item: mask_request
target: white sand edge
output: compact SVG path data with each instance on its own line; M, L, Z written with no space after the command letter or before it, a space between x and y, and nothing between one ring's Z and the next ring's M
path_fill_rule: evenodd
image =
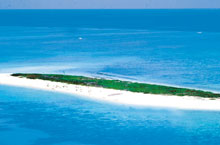
M9 74L0 74L0 85L8 85L15 86L32 88L58 92L72 94L79 96L83 96L88 98L97 100L102 101L106 101L112 103L128 105L143 106L148 107L171 108L177 109L196 110L220 110L220 99L210 100L212 99L195 97L186 96L182 97L178 96L156 95L151 94L135 93L127 91L124 91L109 89L95 87L91 87L78 85L67 84L63 83L47 81L43 80L35 80L24 78L14 77Z

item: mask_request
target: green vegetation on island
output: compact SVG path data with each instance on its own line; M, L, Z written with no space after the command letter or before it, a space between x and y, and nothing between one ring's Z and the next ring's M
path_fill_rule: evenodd
M99 87L106 88L110 89L123 90L148 94L162 94L166 95L187 96L195 96L209 98L219 98L220 94L205 91L192 89L183 88L171 87L167 86L150 84L133 82L117 80L111 80L99 78L93 78L81 76L64 75L54 74L24 74L19 73L15 74L12 74L12 76L29 78L30 79L37 79L46 80L71 84L87 86Z

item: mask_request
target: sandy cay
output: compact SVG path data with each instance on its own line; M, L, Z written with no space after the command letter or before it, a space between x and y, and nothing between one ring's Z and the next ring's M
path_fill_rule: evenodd
M220 111L220 99L212 99L197 97L185 96L183 97L179 96L157 95L149 94L137 93L126 91L117 90L101 88L97 87L92 87L77 85L63 83L41 80L36 80L11 76L10 74L0 74L0 85L8 85L22 87L30 88L39 89L50 91L54 91L58 92L71 94L83 97L90 99L101 101L106 101L110 103L114 103L119 104L135 106L148 107L167 108L193 110L216 110Z

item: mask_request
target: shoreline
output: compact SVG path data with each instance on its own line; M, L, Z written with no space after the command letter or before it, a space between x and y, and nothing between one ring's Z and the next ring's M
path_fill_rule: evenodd
M161 108L165 108L185 110L201 110L220 111L220 99L213 99L197 97L185 96L160 95L149 94L137 93L128 91L109 89L97 87L84 86L71 84L62 83L36 79L37 80L30 79L11 76L11 74L0 74L0 85L5 85L22 87L29 88L44 90L49 91L53 91L75 95L93 100L102 101L115 104L119 104L134 106L146 107Z

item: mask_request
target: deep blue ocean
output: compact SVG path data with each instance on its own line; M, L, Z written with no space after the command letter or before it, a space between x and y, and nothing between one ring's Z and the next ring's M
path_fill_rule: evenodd
M73 74L125 79L151 83L202 89L220 92L220 9L205 9L191 10L186 10L0 10L0 73L17 72L31 72ZM75 96L36 90L5 86L0 86L0 145L178 145L220 145L220 112L193 111L171 110L160 108L137 108L130 106L119 106L85 99Z

